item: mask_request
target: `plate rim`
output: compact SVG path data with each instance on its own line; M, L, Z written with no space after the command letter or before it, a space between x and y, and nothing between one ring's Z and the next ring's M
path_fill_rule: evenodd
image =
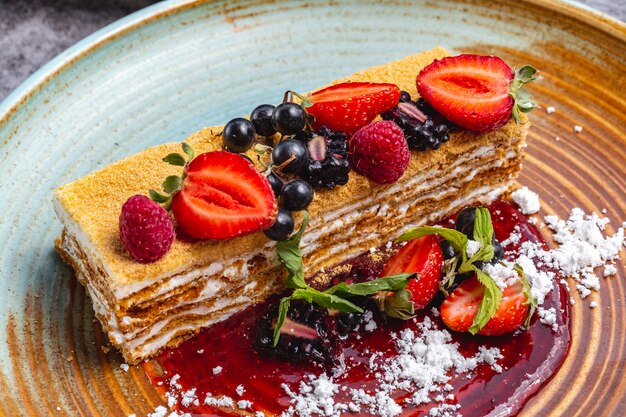
M217 3L219 0L166 0L141 9L111 23L82 39L72 46L57 55L19 84L0 104L0 133L12 117L39 91L48 83L63 72L103 46L116 39L155 21L180 12L186 9L210 3ZM611 36L616 37L626 45L626 23L605 13L573 0L521 0L525 3L545 8L593 26ZM0 148L10 141L10 134L0 144Z

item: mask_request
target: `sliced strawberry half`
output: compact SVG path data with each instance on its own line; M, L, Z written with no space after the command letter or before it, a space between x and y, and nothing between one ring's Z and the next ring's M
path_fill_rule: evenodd
M277 212L277 204L270 185L264 176L247 160L239 155L224 151L215 151L199 155L188 164L181 189L173 197L171 207L179 227L186 233L195 238L202 239L229 239L265 229L272 225Z
M523 84L536 80L536 69L530 66L524 66L515 73L500 57L464 54L452 57L448 57L435 61L423 69L417 77L417 88L420 95L436 110L443 116L454 123L468 130L481 133L494 130L504 125L513 116L519 122L519 112L528 112L536 106L529 93L522 88Z
M475 275L461 283L444 301L441 306L441 316L446 326L452 330L460 332L468 332L482 302L484 294L484 289ZM523 288L522 281L517 282L504 289L501 301L494 315L478 333L484 335L493 336L507 334L519 328L524 322L528 314L529 306L528 300Z
M406 289L410 291L412 295L411 300L416 309L421 309L426 307L432 300L438 292L441 275L443 258L443 254L438 242L438 238L434 235L427 235L410 241L388 260L381 273L382 277L403 273L417 273L417 279L409 281Z
M383 83L347 82L334 85L312 93L307 99L313 104L307 108L307 112L316 118L312 126L316 129L325 126L334 131L341 131L351 135L364 126L370 123L378 115L393 108L399 102L400 90L395 84Z

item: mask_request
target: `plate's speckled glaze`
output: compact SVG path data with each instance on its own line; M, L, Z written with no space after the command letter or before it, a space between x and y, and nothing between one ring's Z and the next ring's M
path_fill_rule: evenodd
M36 73L0 106L0 186L4 194L0 202L0 306L0 416L112 416L145 415L161 402L139 368L122 372L118 353L101 349L105 341L85 293L54 252L52 242L61 229L50 203L53 188L150 145L180 139L204 126L221 123L234 116L247 113L259 102L278 102L285 88L304 91L356 70L439 45L453 50L500 54L515 66L528 62L543 70L544 80L532 88L542 105L557 107L551 116L541 109L534 113L527 158L521 181L542 195L544 212L565 216L574 205L590 211L605 209L614 222L626 220L626 115L626 26L610 18L568 3L543 0L450 0L417 2L369 1L270 2L266 1L174 1L161 3L126 18L87 38ZM572 319L573 343L567 360L554 379L523 409L523 416L626 416L626 342L626 309L625 268L622 260L617 277L602 281L603 291L590 297L600 304L597 310L588 309L589 300L575 302ZM573 125L581 125L584 131L574 134Z

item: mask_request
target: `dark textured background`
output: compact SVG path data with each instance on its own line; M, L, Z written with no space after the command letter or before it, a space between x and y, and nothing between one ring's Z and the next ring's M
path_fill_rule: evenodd
M7 96L16 86L36 70L56 55L86 36L109 23L139 9L157 2L153 0L0 0L0 100ZM620 19L626 22L626 0L581 0L581 2Z

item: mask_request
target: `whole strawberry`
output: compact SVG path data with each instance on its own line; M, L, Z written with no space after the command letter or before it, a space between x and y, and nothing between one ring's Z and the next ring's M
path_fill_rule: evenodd
M170 248L175 236L173 222L165 209L144 195L134 195L127 200L122 207L119 222L120 239L129 253L136 261L144 263L152 262L164 256Z
M352 167L372 181L380 184L395 183L404 173L409 166L410 152L402 130L394 121L378 121L363 127L354 134L349 143L349 162Z

